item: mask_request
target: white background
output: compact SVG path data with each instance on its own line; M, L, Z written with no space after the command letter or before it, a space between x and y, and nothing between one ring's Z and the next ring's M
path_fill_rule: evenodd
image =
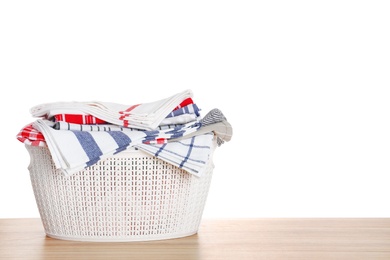
M186 89L193 89L195 101L204 113L215 107L222 110L233 127L233 139L215 151L215 170L204 214L208 218L251 217L390 217L390 116L390 5L382 1L85 1L1 1L0 6L0 51L1 123L0 218L39 217L27 170L29 159L28 153L15 137L21 128L35 119L30 116L29 109L36 104L59 101L85 101L96 100L130 104L154 101L177 93Z

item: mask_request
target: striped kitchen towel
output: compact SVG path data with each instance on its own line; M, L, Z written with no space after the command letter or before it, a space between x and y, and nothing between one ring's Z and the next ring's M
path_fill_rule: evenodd
M134 146L144 151L151 155L163 160L187 171L196 176L202 176L204 167L209 160L214 148L213 141L216 140L211 132L199 135L195 135L189 138L185 138L179 141L174 141L163 144L148 145L144 144L138 144Z
M157 145L166 144L168 139L179 138L194 133L199 129L200 124L196 122L177 126L177 127L160 130L135 131L125 128L121 131L88 131L66 130L57 130L52 127L52 122L38 118L31 126L41 133L51 153L56 168L61 169L65 175L70 175L94 164L100 160L108 157L137 145ZM195 152L191 157L189 161L200 161L205 158L195 158L199 155ZM196 174L201 170L195 168L191 173ZM185 153L184 156L189 153L184 151L177 151L180 153ZM188 164L183 164L184 168ZM166 146L171 148L171 145Z

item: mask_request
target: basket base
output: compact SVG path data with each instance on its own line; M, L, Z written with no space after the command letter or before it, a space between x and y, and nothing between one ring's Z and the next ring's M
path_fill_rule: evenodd
M48 233L45 235L51 238L62 240L74 241L87 242L137 242L154 241L172 239L176 239L190 236L194 235L198 233L198 230L197 230L193 232L184 233L180 234L170 234L162 236L137 237L136 236L130 237L95 237L97 236L91 237L82 237L64 236L60 236Z
M199 228L211 180L213 167L212 158L207 162L204 174L199 177L192 175L180 168L140 151L125 151L114 156L101 161L71 176L65 176L61 171L56 169L48 149L39 147L28 147L31 157L31 163L29 167L32 186L46 235L56 239L79 241L104 242L122 242L159 240L179 238L195 234Z

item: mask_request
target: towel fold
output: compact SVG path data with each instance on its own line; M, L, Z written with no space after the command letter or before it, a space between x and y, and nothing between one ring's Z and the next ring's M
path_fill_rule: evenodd
M186 107L196 116L198 114L198 110L197 106L188 106L193 103L192 98L193 94L191 90L186 90L170 97L153 102L131 105L126 105L114 103L97 101L95 102L60 102L41 104L30 109L30 113L35 117L45 118L49 119L59 114L63 114L62 110L70 114L69 111L76 111L90 115L102 121L102 123L109 123L127 127L137 128L147 130L151 130L156 129L163 120L168 116L172 117L171 113L175 110L180 109L185 111Z

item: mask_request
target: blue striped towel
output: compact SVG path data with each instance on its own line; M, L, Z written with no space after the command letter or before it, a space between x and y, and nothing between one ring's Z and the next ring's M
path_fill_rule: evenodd
M202 124L196 122L160 130L146 131L132 131L125 128L124 131L87 131L65 130L57 130L52 127L53 123L44 119L39 119L33 123L33 127L40 131L44 136L48 147L52 155L53 160L57 168L62 170L66 176L71 175L92 165L101 160L132 147L137 147L142 150L188 171L188 172L199 176L210 155L213 139L213 134L209 133L193 136L188 140L175 142L171 142L159 145L151 145L152 141L160 138L167 139L182 138L197 131Z

